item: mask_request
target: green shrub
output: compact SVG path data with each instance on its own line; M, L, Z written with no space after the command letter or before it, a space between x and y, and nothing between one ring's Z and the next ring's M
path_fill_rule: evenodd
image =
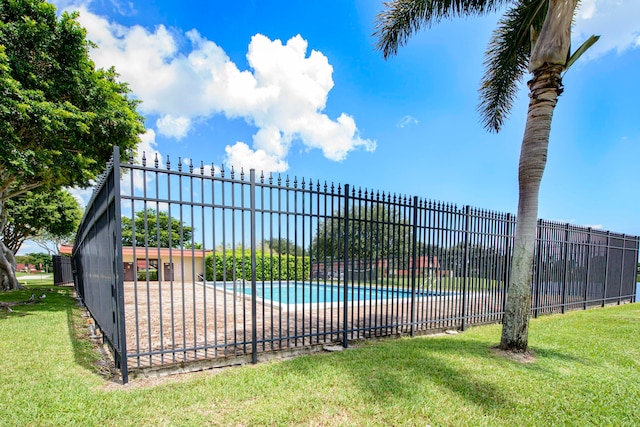
M256 264L257 268L256 275L257 280L263 281L270 280L308 280L310 276L310 261L309 257L289 255L270 254L259 252L256 255ZM215 280L221 281L246 280L251 280L251 257L250 253L244 253L237 251L227 251L223 253L208 254L206 258L206 279L210 281L214 280L214 263L215 265Z
M148 280L151 281L157 281L158 279L158 271L157 269L153 269L145 270L147 269L142 269L137 272L137 277L138 281L146 281L147 279L147 270L148 272Z

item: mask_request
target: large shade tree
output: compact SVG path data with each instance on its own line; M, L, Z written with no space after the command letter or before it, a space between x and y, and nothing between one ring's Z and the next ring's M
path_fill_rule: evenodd
M263 242L263 247L266 247L270 251L277 254L286 255L290 255L301 256L303 253L303 249L299 246L295 245L293 241L283 238L273 237L264 241Z
M180 221L178 217L170 217L168 213L164 211L158 212L152 209L136 212L133 219L127 216L122 217L122 240L123 246L143 246L157 248L201 247L199 243L192 242L193 232L193 228Z
M387 258L395 258L399 260L408 260L412 238L411 227L408 220L403 216L400 209L380 203L354 206L349 209L349 229L347 230L348 256L351 260L373 260ZM345 219L342 210L336 210L332 216L320 221L316 232L310 247L310 254L314 260L332 259L337 260L344 258L345 230Z
M492 36L486 55L485 65L486 71L480 86L481 101L479 108L484 126L492 131L499 131L508 115L517 92L518 83L528 69L532 76L528 83L530 99L519 164L519 198L513 256L513 267L510 278L500 346L504 350L527 351L531 290L531 277L538 209L538 193L546 162L552 117L559 96L563 90L562 77L564 71L598 38L592 36L574 54L570 55L570 40L572 21L580 0L395 0L385 4L385 9L377 16L375 34L378 48L385 58L392 56L418 31L446 19L492 13L506 6L506 10Z
M7 220L2 232L3 243L15 254L27 239L33 240L37 243L46 243L53 242L58 249L61 243L71 240L80 222L82 215L82 209L79 203L67 189L61 189L49 190L45 189L40 191L29 191L6 201L4 212L7 216ZM47 245L47 251L50 252Z
M86 32L77 21L77 13L57 15L54 5L41 0L0 1L0 153L0 236L8 218L3 212L7 201L45 185L50 188L88 185L104 167L105 162L110 158L114 144L120 146L124 161L128 149L134 149L139 141L139 134L144 132L143 118L136 111L137 101L129 98L129 90L126 84L118 81L115 70L96 69L89 56L89 49L94 45L86 39ZM0 240L0 289L14 289L20 287L15 277L12 251Z

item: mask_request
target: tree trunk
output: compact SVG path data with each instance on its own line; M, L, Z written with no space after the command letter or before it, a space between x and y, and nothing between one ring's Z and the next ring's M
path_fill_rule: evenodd
M528 348L528 330L531 307L531 291L533 258L536 240L539 189L546 163L552 116L559 96L563 91L561 75L569 55L571 22L579 0L550 0L546 18L530 59L529 68L534 77L529 81L530 99L526 125L522 143L519 167L519 198L512 270L508 286L500 347L504 350L525 352Z
M19 283L15 275L16 261L13 253L5 244L3 240L5 235L6 227L8 221L7 214L4 203L7 198L7 189L5 188L0 194L0 291L14 290L23 288Z
M1 240L0 243L0 290L4 291L11 290L21 289L23 288L18 281L15 274L16 262L13 254Z
M526 351L528 347L528 329L531 299L532 268L536 237L539 189L546 163L552 116L558 97L562 93L561 73L564 66L556 65L545 65L534 72L534 78L529 82L530 92L530 100L525 131L522 144L519 167L519 198L513 258L513 266L510 278L505 309L500 349L515 351Z

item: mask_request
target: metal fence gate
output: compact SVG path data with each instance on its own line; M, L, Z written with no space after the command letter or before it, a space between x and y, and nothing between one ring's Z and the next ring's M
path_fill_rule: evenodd
M54 286L64 285L73 284L73 272L71 262L71 258L67 256L54 255L52 258L53 262Z
M72 254L77 290L102 331L126 383L129 371L161 367L210 366L252 361L274 354L338 343L346 347L350 341L390 335L421 333L425 331L501 321L504 310L505 290L510 271L515 219L512 215L318 181L224 170L215 166L179 161L172 167L170 158L122 162L117 147L84 215ZM532 315L536 315L634 300L638 237L539 220L532 286Z

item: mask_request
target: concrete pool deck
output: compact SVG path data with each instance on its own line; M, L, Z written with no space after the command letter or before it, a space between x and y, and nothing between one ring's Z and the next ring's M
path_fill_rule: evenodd
M246 355L250 353L253 330L251 297L232 293L225 289L205 286L200 282L171 283L145 282L125 282L125 318L128 354L141 355L129 357L130 370L159 365ZM279 304L256 299L256 336L260 353L342 342L344 327L344 303ZM378 336L405 334L410 333L412 316L414 332L435 331L457 327L462 305L461 295L421 297L412 314L407 299L348 302L348 340L353 341ZM494 294L475 293L472 298L467 293L466 310L468 318L486 322L499 321L496 316L483 313L500 313L503 301Z

